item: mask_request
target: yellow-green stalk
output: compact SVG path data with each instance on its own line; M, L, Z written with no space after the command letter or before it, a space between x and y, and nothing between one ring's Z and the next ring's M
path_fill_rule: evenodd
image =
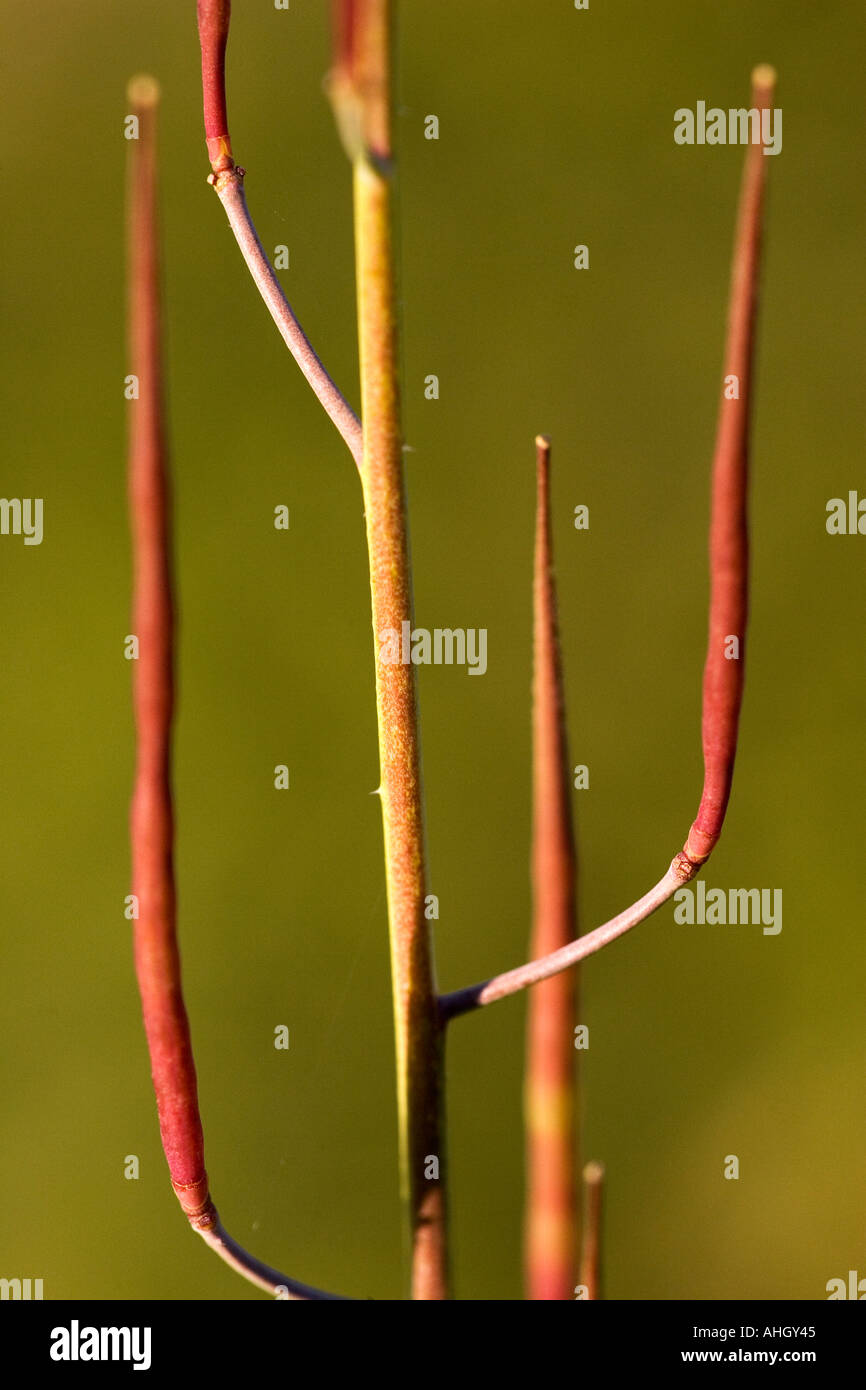
M345 0L337 7L336 62L331 78L331 94L341 136L352 161L363 434L362 478L369 558L380 758L380 796L382 805L396 1041L401 1178L411 1252L411 1291L416 1300L448 1297L442 1108L443 1035L435 987L429 923L425 917L425 854L419 739L414 668L410 663L387 664L379 658L384 634L413 621L398 377L398 337L392 219L392 154L390 130L390 50L391 6L388 0Z

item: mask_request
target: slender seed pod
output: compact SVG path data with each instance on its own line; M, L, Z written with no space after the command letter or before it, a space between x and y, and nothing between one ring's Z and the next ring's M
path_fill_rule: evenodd
M170 511L161 363L156 177L156 113L160 91L153 78L139 77L130 82L129 99L139 122L139 139L131 141L128 191L129 327L131 361L139 381L139 397L131 406L129 441L129 493L134 565L132 628L140 648L132 667L137 746L135 784L131 811L132 887L139 906L134 932L134 952L163 1145L175 1192L192 1225L210 1227L217 1218L209 1197L194 1064L183 994L176 929L171 772L171 744L174 703L174 612L170 549Z
M755 143L748 149L739 210L732 277L724 371L726 384L720 407L713 470L711 526L709 540L711 585L708 646L703 683L702 735L705 775L700 805L682 853L696 867L707 860L720 836L731 789L744 682L749 568L747 514L750 409L766 162L762 145ZM752 103L761 113L772 105L775 82L774 69L762 64L752 74Z
M578 991L577 971L568 971L547 980L531 993L528 1005L526 1078L524 1088L526 1154L525 1281L529 1300L571 1300L573 1291L577 1244L576 1056L573 1033ZM558 632L550 514L550 441L542 435L536 439L537 493L534 580L533 749L533 829L532 862L533 901L532 954L538 958L568 944L576 935L575 875L576 863L569 782L562 671Z

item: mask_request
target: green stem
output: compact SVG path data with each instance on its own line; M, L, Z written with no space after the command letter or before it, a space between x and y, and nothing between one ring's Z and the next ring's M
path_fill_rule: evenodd
M391 224L391 190L388 174L361 153L353 162L359 333L364 439L362 474L370 573L380 756L380 795L382 804L394 1006L402 1193L408 1214L413 1298L426 1300L447 1298L447 1271L442 1104L443 1039L435 990L429 925L425 917L425 858L419 741L414 670L412 663L386 663L380 654L388 632L403 633L403 622L413 622L403 470L397 361L396 299Z

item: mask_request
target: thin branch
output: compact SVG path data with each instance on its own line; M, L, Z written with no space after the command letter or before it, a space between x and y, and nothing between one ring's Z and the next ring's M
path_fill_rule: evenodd
M560 949L539 960L533 961L479 984L440 997L440 1011L446 1022L467 1012L509 996L550 977L587 958L623 935L652 914L698 871L688 862L683 854L678 854L663 878L639 900L612 919Z
M527 1195L525 1230L525 1262L527 1295L530 1300L570 1300L573 1296L578 1220L575 1184L577 1163L576 1122L576 1056L573 1031L578 995L577 971L559 973L530 994L525 1087ZM569 944L576 935L575 873L576 859L572 821L562 674L557 620L550 512L550 442L541 435L536 439L537 485L534 591L533 771L533 833L532 872L534 907L531 947L535 959Z
M243 185L243 171L236 168L209 177L226 212L232 230L252 278L282 337L310 386L347 445L359 470L362 462L362 438L360 421L333 381L314 350L285 295L258 237L247 207Z
M209 180L217 192L249 271L282 337L310 386L347 445L357 466L361 467L362 445L360 421L330 376L313 348L284 293L258 237L246 203L243 184L245 171L236 166L232 156L226 109L224 62L230 17L230 0L198 0L197 10L202 59L203 98L207 147L212 170Z
M136 769L131 811L132 889L138 904L134 930L134 955L163 1146L174 1191L192 1227L223 1260L257 1286L286 1298L327 1299L334 1297L293 1281L250 1256L224 1231L209 1192L191 1038L184 1001L176 925L173 804L171 780L172 727L175 698L174 655L175 610L171 568L171 531L167 449L161 355L160 294L156 181L156 124L159 90L154 78L140 75L129 83L128 98L139 123L138 139L129 143L127 210L130 357L138 383L139 397L130 404L128 483L133 557L132 631L138 640L138 657L133 666L133 697L136 731Z
M747 151L736 231L725 360L725 378L737 377L737 394L725 391L720 408L713 471L710 553L711 589L709 635L703 687L702 736L705 772L701 804L683 850L675 857L663 878L647 894L608 922L566 948L473 987L445 995L440 1001L441 1016L446 1020L509 995L565 969L612 942L650 915L700 870L720 836L732 782L744 672L748 574L747 516L749 414L766 164L761 144L754 144ZM757 67L752 76L752 102L761 111L772 104L775 76L772 67Z
M380 796L382 805L394 1007L402 1190L410 1245L412 1297L438 1301L448 1294L442 1107L443 1039L436 999L429 923L425 917L425 849L415 677L413 664L385 660L387 633L401 633L403 621L413 622L399 399L396 291L392 228L389 126L390 0L347 0L355 25L338 31L338 62L346 50L340 34L352 38L348 74L352 89L332 87L332 99L352 102L360 139L353 151L356 264L364 442L362 472L370 574L380 761Z
M593 1301L602 1299L602 1235L603 1191L605 1171L601 1163L593 1161L584 1166L584 1208L583 1237L579 1281L587 1290L587 1299Z
M289 1278L253 1257L234 1241L223 1228L218 1218L215 1224L200 1232L208 1246L229 1266L259 1288L285 1301L346 1301L343 1296L327 1293Z

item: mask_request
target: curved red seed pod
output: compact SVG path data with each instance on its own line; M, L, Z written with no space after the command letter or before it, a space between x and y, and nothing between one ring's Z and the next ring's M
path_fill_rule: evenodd
M720 835L731 789L744 681L745 645L748 610L748 549L747 508L749 425L766 159L761 144L753 144L748 151L739 209L732 278L724 373L730 385L721 402L713 466L712 507L709 545L711 581L708 647L703 680L702 738L705 774L700 806L682 852L692 865L700 865L709 857ZM763 65L752 74L752 103L761 112L771 107L776 73Z
M139 398L130 404L128 483L134 569L132 627L139 644L138 659L131 664L136 734L136 774L131 811L132 889L139 903L134 930L134 952L162 1139L174 1190L191 1223L200 1228L212 1225L217 1217L209 1196L189 1027L183 999L176 927L171 770L171 736L174 701L174 611L170 554L170 512L161 364L155 132L159 88L152 78L140 77L129 85L130 102L139 122L139 139L131 141L128 202L129 336L132 367L139 380Z
M709 638L703 685L702 735L705 771L701 803L685 844L657 885L614 918L546 956L474 986L441 997L441 1014L446 1021L547 979L604 948L651 915L698 872L719 839L731 788L743 685L748 573L747 508L749 409L766 166L762 145L755 143L747 153L736 231L724 375L738 379L722 401L713 466L710 554L711 585ZM769 65L761 65L752 73L752 104L762 113L771 108L777 75ZM730 638L738 639L736 657Z

